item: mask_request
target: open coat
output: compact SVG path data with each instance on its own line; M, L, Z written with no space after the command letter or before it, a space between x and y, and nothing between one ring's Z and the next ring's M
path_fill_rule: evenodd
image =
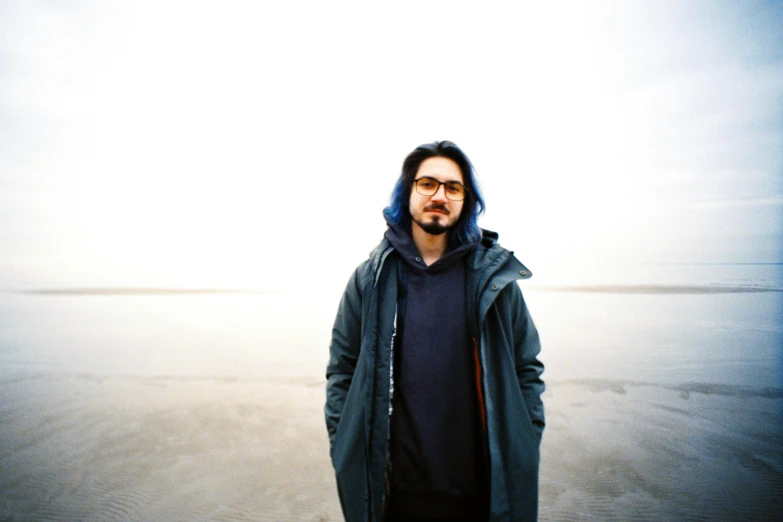
M482 241L467 255L466 290L467 312L476 361L476 383L466 383L476 387L489 457L490 495L490 522L533 520L537 518L539 447L544 426L542 366L537 357L540 350L539 338L516 280L529 278L531 274L512 254L497 244L497 234L485 230ZM386 497L389 430L393 388L393 356L397 307L397 278L399 264L403 262L385 238L352 275L339 306L333 329L327 373L326 421L330 442L330 453L336 475L338 491L346 522L382 522Z

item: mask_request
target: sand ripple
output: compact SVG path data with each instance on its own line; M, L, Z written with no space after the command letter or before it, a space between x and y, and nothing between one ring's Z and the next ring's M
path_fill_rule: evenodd
M341 520L322 417L323 381L259 381L230 378L148 378L42 374L0 381L0 521L120 520L315 521ZM783 509L783 394L779 388L754 388L696 383L664 384L617 380L551 381L545 399L548 419L542 449L540 519L553 521L586 520L773 520Z
M156 379L116 378L86 379L81 376L55 376L0 382L0 465L0 521L43 520L215 520L224 521L257 520L341 520L321 412L324 389L295 383L238 381L233 379Z

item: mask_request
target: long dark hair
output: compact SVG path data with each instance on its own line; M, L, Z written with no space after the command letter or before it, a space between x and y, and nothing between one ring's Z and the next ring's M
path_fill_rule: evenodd
M422 145L413 150L404 161L400 177L395 185L390 198L390 204L383 211L385 218L391 223L399 225L410 226L409 202L414 178L421 164L427 159L434 157L443 157L454 161L459 167L467 190L461 214L451 233L451 239L463 243L475 242L481 239L481 231L477 223L478 216L484 211L485 207L474 173L472 165L467 156L451 141L437 141L432 143Z

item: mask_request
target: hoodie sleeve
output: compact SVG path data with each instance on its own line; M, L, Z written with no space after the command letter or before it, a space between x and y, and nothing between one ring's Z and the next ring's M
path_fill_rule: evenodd
M332 332L329 361L326 372L327 383L326 390L325 418L330 442L332 446L342 414L345 402L353 377L360 351L362 319L361 290L360 284L362 267L358 267L354 273L348 283L338 308Z

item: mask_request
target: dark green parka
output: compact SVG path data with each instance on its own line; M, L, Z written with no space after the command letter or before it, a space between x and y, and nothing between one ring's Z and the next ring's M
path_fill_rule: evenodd
M512 254L496 244L497 234L484 230L482 241L467 255L466 296L469 325L477 362L477 391L488 448L490 467L490 522L537 520L539 447L544 426L542 365L537 358L540 350L539 337L516 281L532 275ZM330 450L343 512L347 522L373 522L382 520L386 495L388 447L393 381L392 364L397 307L397 275L401 260L385 238L352 275L340 304L333 328L327 376L326 422L330 441Z

